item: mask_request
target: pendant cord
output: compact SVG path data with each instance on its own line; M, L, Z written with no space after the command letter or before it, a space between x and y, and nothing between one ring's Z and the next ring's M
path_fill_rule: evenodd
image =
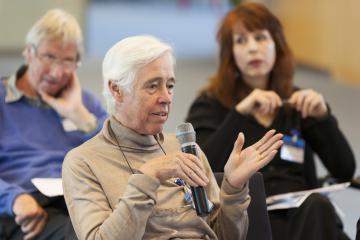
M110 124L109 129L110 135L114 138L120 151L121 152L123 157L127 164L127 165L129 168L132 174L135 174L135 172L131 166L131 165L126 156L120 144L119 143L118 139L117 139L115 134L111 127L111 125ZM154 136L155 139L160 148L164 154L165 156L166 154L166 153L162 146L156 137Z

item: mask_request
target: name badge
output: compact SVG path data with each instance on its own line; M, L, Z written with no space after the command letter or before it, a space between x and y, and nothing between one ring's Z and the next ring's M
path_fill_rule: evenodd
M301 164L303 164L304 160L304 153L305 141L299 137L299 134L297 130L291 130L291 135L284 135L283 140L284 143L282 147L281 146L280 155L281 159L284 160Z
M78 129L77 127L71 120L67 119L62 119L62 124L63 128L65 131L66 132L77 131Z

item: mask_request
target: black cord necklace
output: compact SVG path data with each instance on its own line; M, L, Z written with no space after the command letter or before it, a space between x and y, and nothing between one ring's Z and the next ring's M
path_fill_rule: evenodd
M111 125L109 125L109 130L110 134L115 140L119 149L122 154L123 157L127 164L127 165L129 168L132 174L135 174L135 172L131 166L130 163L127 158L114 132L112 129ZM158 140L156 136L154 136L155 139L160 148L164 154L165 156L166 154L166 153L162 146Z
M181 186L184 192L184 200L186 203L191 205L192 201L192 194L190 188L190 187L186 182L179 178L173 179L173 181L170 181L174 183L178 186ZM132 174L135 174L135 172L131 166L131 165L124 152L115 134L110 125L109 128L110 135L114 138L120 151L130 170ZM154 137L162 152L166 155L166 153L164 149L160 143L156 136L154 136Z

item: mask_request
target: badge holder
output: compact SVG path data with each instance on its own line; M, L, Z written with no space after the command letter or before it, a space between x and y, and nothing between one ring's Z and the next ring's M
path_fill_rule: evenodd
M284 144L281 148L280 155L281 159L284 160L301 164L303 164L304 160L304 154L305 142L301 137L300 139L300 134L298 130L297 129L293 129L290 131L291 135L284 135L283 140Z

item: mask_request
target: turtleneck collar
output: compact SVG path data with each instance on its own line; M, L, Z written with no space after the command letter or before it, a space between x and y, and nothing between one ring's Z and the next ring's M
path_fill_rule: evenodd
M136 132L135 131L124 126L112 116L105 121L103 132L104 130L105 137L109 139L113 144L117 145L116 139L121 147L136 149L143 150L147 150L151 151L159 149L160 147L158 143L163 143L163 134L161 133L154 135L142 135ZM112 130L116 137L115 140L111 131Z

